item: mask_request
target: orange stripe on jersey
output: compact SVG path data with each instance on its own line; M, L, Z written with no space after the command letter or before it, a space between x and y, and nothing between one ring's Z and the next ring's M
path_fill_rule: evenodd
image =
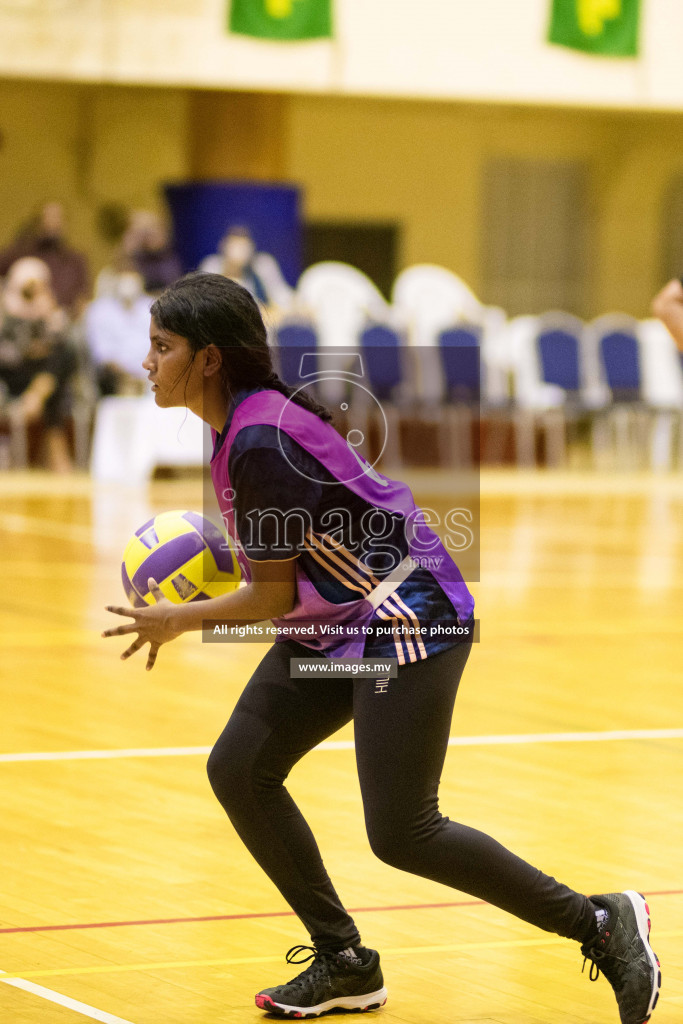
M365 598L371 588L366 581L361 581L363 585L359 585L353 582L348 578L349 570L340 559L335 559L348 574L344 576L329 559L329 553L326 549L318 550L305 537L304 541L306 548L309 553L327 572L341 583L348 589L355 590Z
M405 612L412 623L417 629L421 626L420 621L417 615L396 592L389 597L384 603L388 608L392 604L397 606L398 610ZM427 658L427 653L420 633L415 633L414 637L410 637L411 641L414 639L422 658ZM402 618L406 618L403 614Z
M396 593L387 598L377 610L377 614L384 619L394 619L398 621L410 622L416 628L420 628L420 621L414 610L409 607L398 594ZM420 634L416 632L413 636L405 634L400 637L405 645L411 662L427 658L427 652ZM419 658L416 652L415 644L419 653ZM395 636L395 643L400 638Z
M405 653L403 647L404 638L399 633L393 633L393 638L399 664L402 665L406 663ZM389 614L378 608L377 613L380 618L391 621L398 621L397 616ZM417 660L415 657L410 660Z
M365 564L349 552L339 541L327 534L317 535L308 530L304 539L305 546L310 555L331 575L349 589L355 590L365 596L381 582ZM395 592L376 610L381 619L409 622L416 627L420 626L419 619L414 611ZM427 657L427 653L419 633L414 636L396 633L393 637L399 664L405 664L406 660L413 662Z
M322 539L328 542L329 545L333 546L338 553L349 561L353 565L357 567L358 572L374 586L379 585L380 581L366 564L355 556L338 541L328 534L322 534ZM309 531L309 536L314 536L311 531Z
M337 551L330 551L312 531L308 531L304 539L307 550L332 572L332 563L347 573L360 587L349 583L348 585L354 589L362 589L364 595L372 590L373 585L372 581L358 572L354 565L359 563L341 545L337 545ZM342 553L352 559L353 565L347 559L341 558ZM325 555L329 562L324 561L321 555ZM317 552L313 549L312 544L316 546Z

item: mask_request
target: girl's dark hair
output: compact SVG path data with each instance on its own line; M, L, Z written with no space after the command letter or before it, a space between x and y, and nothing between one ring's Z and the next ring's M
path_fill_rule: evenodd
M285 384L274 370L271 351L267 342L267 331L257 304L250 292L236 282L217 274L195 272L186 275L168 287L151 307L151 315L160 328L187 339L193 354L213 343L222 353L222 378L227 394L232 395L239 390L261 386L278 391L325 421L332 421L331 413L304 392Z

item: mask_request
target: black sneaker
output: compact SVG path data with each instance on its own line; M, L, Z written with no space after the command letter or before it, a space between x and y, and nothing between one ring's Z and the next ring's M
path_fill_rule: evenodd
M312 959L313 963L304 971L286 984L263 990L255 996L256 1005L263 1010L279 1016L301 1018L315 1017L335 1009L364 1011L378 1008L386 1003L387 995L379 962L379 954L373 950L364 950L362 959L352 948L341 953L319 952L308 946L295 946L286 955L287 963L304 963ZM296 960L296 954L310 950L310 955ZM367 954L367 962L363 962Z
M659 961L650 945L649 934L651 925L649 908L644 896L634 891L628 890L623 892L589 897L597 907L606 909L609 916L596 937L581 947L584 957L591 960L590 979L596 981L601 971L614 989L622 1024L646 1024L657 1002L661 985L661 971Z

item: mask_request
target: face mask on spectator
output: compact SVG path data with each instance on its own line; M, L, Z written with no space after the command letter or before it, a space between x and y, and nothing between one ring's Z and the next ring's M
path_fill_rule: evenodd
M56 305L50 286L50 269L41 261L32 257L26 257L17 261L11 266L7 276L2 304L6 313L16 318L28 320L44 320L54 312Z
M255 249L254 244L250 238L236 235L228 238L225 243L224 254L227 261L232 265L240 267L246 267L250 262L253 257Z
M143 293L143 287L144 283L142 278L139 274L133 273L124 273L119 276L117 284L116 291L117 298L125 305L132 305Z

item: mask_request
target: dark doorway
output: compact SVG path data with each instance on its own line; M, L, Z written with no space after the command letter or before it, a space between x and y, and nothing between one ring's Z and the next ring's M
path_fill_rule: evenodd
M304 267L323 261L333 260L351 264L367 275L388 300L398 269L401 228L396 222L347 222L313 221L304 224L303 233Z

